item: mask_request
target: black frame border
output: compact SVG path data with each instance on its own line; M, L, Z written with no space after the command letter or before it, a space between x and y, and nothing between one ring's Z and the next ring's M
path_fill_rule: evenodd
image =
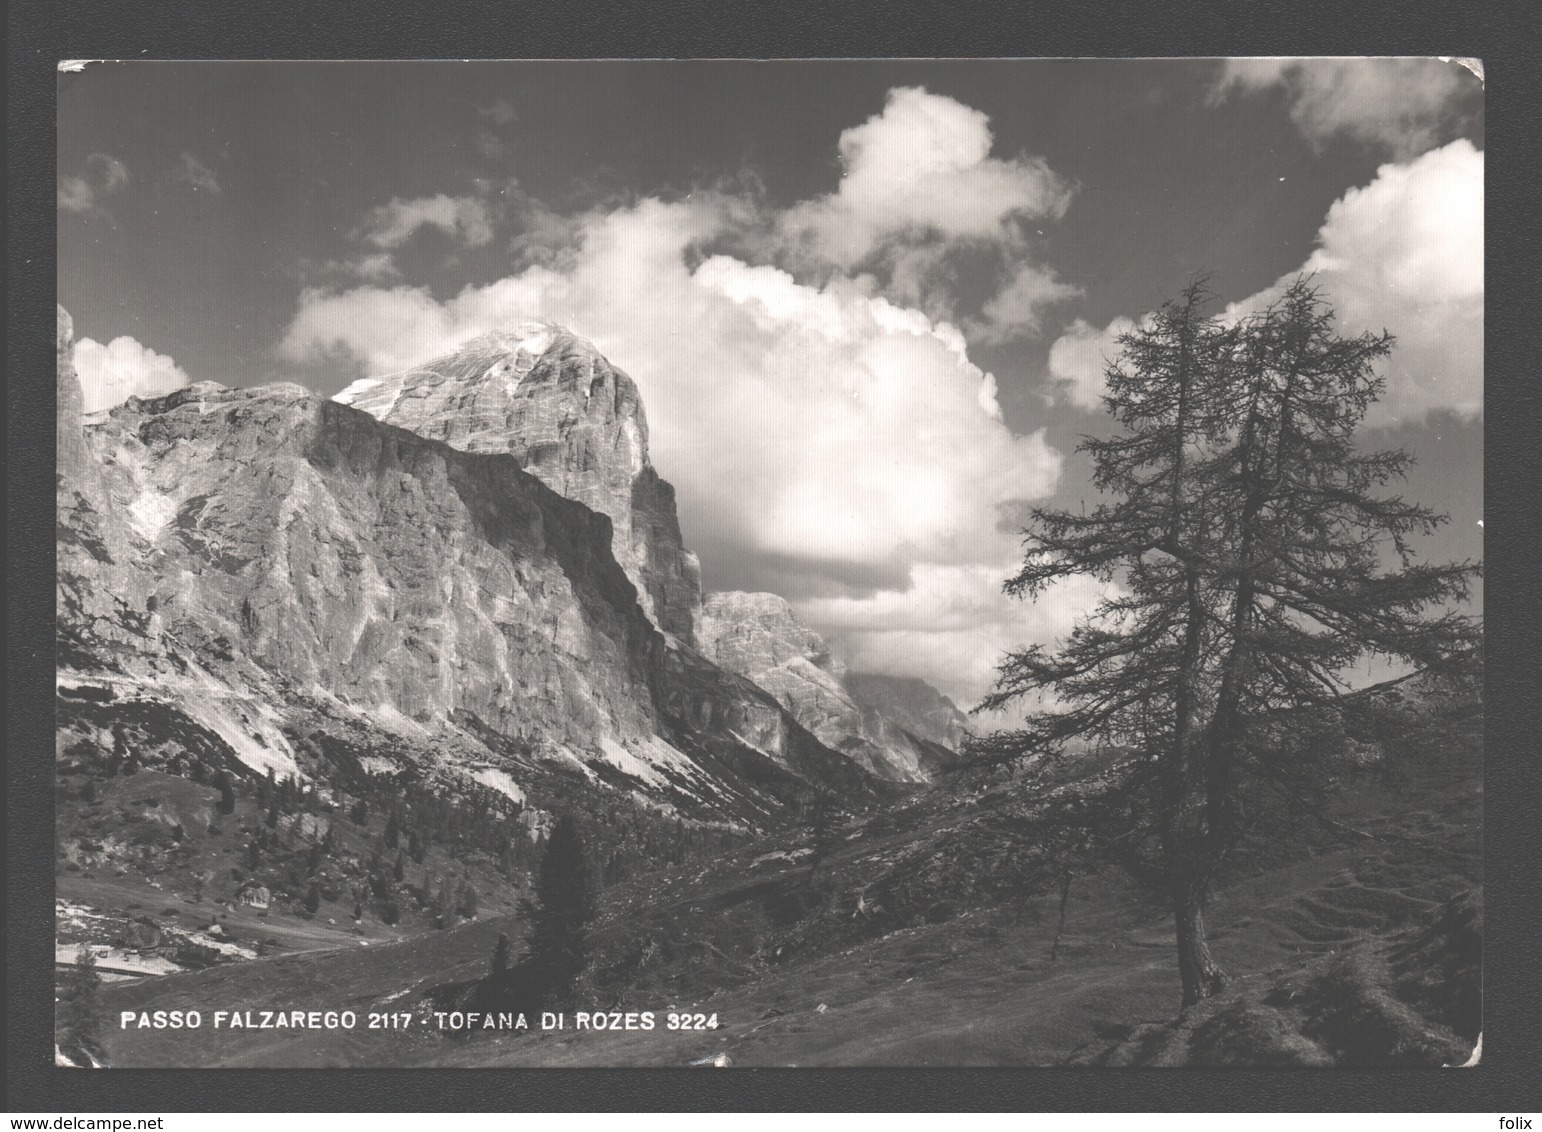
M1539 307L1533 266L1542 260L1536 211L1538 71L1526 52L1542 38L1542 10L1525 3L1364 2L1249 6L1212 0L1056 4L791 2L732 8L703 0L455 3L432 8L405 0L342 0L326 6L269 0L233 5L172 0L14 0L8 5L7 198L7 629L6 1107L9 1111L939 1111L1533 1111L1542 1108L1539 957L1542 923L1539 853L1542 644L1533 585L1542 553L1536 432L1542 424L1542 338L1527 333ZM53 554L53 327L56 62L60 59L853 58L1301 55L1447 54L1481 57L1487 66L1486 135L1500 159L1486 171L1486 595L1497 616L1487 634L1486 869L1485 1062L1474 1071L1332 1071L984 1069L799 1069L699 1073L686 1070L242 1070L85 1072L53 1069L51 972L52 908Z

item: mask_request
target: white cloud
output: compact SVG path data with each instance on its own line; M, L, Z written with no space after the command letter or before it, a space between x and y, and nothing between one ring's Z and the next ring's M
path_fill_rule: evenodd
M1212 99L1219 102L1235 92L1251 93L1278 87L1284 91L1292 120L1307 139L1319 145L1335 135L1348 135L1367 142L1386 146L1396 158L1407 159L1437 143L1441 131L1461 113L1455 103L1477 80L1461 65L1432 58L1314 58L1310 59L1240 59L1227 61L1212 91Z
M346 265L348 271L365 281L378 283L400 278L400 272L389 253L376 253L362 256Z
M105 346L91 338L81 338L75 343L73 360L81 382L85 412L90 413L113 407L134 396L149 398L166 395L189 384L189 377L171 357L157 353L128 336L119 336Z
M218 195L222 190L220 184L214 173L191 153L183 152L175 175L177 179L183 181L192 186L196 190Z
M1058 217L1070 199L1066 184L1041 160L1027 157L1005 160L989 157L993 141L988 116L953 99L918 88L891 89L883 112L841 134L839 145L844 171L838 191L790 209L782 218L782 230L827 261L848 268L858 265L891 238L918 232L934 232L951 239L992 241L1001 238L1004 225L1013 217Z
M837 191L796 205L774 218L779 255L794 268L869 271L891 298L961 324L981 343L1036 336L1044 308L1078 292L1057 279L1049 268L1030 262L1029 223L1060 218L1070 201L1070 187L1042 159L1024 156L1005 159L990 156L994 140L987 115L953 99L918 88L891 89L882 112L843 132L838 143L844 173ZM1006 282L978 317L964 318L956 308L951 272L958 252L993 252Z
M493 238L491 218L486 203L474 197L437 194L433 196L411 199L393 198L390 202L371 210L360 233L369 243L382 248L399 248L421 227L434 227L472 247L488 244Z
M1101 330L1078 317L1052 345L1048 358L1048 366L1051 377L1063 385L1063 391L1072 403L1090 411L1101 412L1104 408L1102 399L1106 391L1105 373L1109 362L1120 354L1118 338L1136 327L1134 320L1121 316L1115 318Z
M1418 421L1431 411L1447 410L1469 417L1482 413L1484 358L1483 327L1484 303L1484 154L1463 138L1405 163L1383 165L1369 185L1351 189L1331 207L1318 235L1318 246L1299 271L1312 274L1336 312L1342 333L1391 331L1397 342L1384 367L1387 389L1366 418L1373 426ZM1271 299L1299 273L1293 271L1270 289L1235 305L1231 310L1254 309Z
M57 206L67 212L84 213L97 206L101 198L121 189L129 180L128 167L120 160L105 153L95 152L88 156L84 175L64 175L59 178L56 197Z
M1390 331L1397 340L1383 368L1387 387L1366 418L1374 426L1421 420L1428 412L1445 410L1472 417L1482 412L1484 276L1484 154L1463 138L1408 162L1384 164L1369 185L1353 188L1332 205L1318 233L1316 249L1304 263L1268 289L1227 307L1227 318L1262 308L1302 273L1311 275L1336 313L1341 334ZM1068 397L1081 407L1100 412L1105 359L1117 356L1116 337L1136 324L1121 316L1101 330L1077 319L1053 345L1049 357L1050 376L1068 384Z
M1016 600L1002 593L1002 581L1021 567L1020 559L1003 559L998 562L966 566L919 566L910 592L881 591L867 598L818 599L796 603L799 615L820 628L829 643L854 670L918 676L942 690L967 711L994 685L997 667L1005 653L1034 642L1046 643L1067 637L1079 619L1110 591L1094 579L1071 579L1055 585L1033 601ZM991 726L993 716L979 718L977 726Z
M985 344L998 343L1018 338L1038 336L1046 308L1083 294L1080 288L1061 281L1052 269L1029 263L1020 264L999 292L985 303L981 317L970 324L971 337Z

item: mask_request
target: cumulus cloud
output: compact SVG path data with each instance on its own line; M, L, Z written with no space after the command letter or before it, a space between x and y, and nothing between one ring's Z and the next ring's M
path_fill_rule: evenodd
M1099 412L1104 408L1102 399L1106 391L1105 375L1108 363L1120 354L1118 338L1136 328L1135 320L1120 316L1101 329L1080 318L1073 321L1051 347L1048 359L1049 373L1072 403L1090 411Z
M191 153L183 152L175 174L176 179L191 185L195 190L216 194L221 193L221 186L214 173Z
M128 167L120 160L105 153L95 152L88 156L85 171L79 175L64 175L59 178L56 197L57 206L67 212L84 213L98 206L101 198L120 190L129 180Z
M91 338L81 338L75 343L73 359L82 387L84 412L90 413L110 408L132 397L161 397L189 385L190 379L171 357L157 353L129 336L119 336L105 346Z
M1477 80L1460 64L1433 58L1317 58L1309 59L1228 59L1210 94L1217 103L1234 94L1283 89L1292 120L1307 139L1318 145L1339 134L1386 147L1398 160L1415 156L1438 142L1441 132L1464 114L1459 101L1473 90Z
M1463 138L1406 162L1384 164L1369 185L1353 188L1330 207L1310 258L1265 290L1227 307L1228 319L1263 308L1301 274L1310 274L1335 310L1342 333L1391 331L1398 341L1383 368L1387 388L1366 419L1373 426L1419 421L1435 410L1474 416L1482 412L1484 276L1483 243L1483 153ZM1063 384L1070 401L1089 410L1101 410L1104 362L1118 354L1116 338L1136 325L1122 316L1101 329L1077 319L1052 346L1049 357L1050 376Z
M863 262L889 240L909 234L930 232L958 240L993 240L1002 238L1005 224L1017 217L1059 217L1069 201L1068 187L1042 160L1034 158L998 159L990 156L993 140L987 115L956 100L917 88L891 89L883 112L841 133L839 147L844 172L838 191L790 209L782 218L783 231L825 260L849 269Z
M1332 205L1318 234L1318 246L1299 271L1314 275L1346 333L1391 331L1398 341L1383 370L1388 387L1366 419L1375 426L1420 421L1430 412L1445 410L1472 418L1482 412L1484 352L1483 333L1484 293L1484 154L1463 138L1408 162L1384 164L1370 184L1350 190ZM1257 308L1271 299L1299 273L1292 272L1273 287L1234 306L1233 312Z
M1060 218L1070 201L1071 187L1040 158L992 158L993 137L987 115L956 100L918 87L891 89L882 112L841 133L838 145L844 174L836 191L793 206L775 217L781 256L794 268L828 267L848 274L860 269L872 275L889 297L957 322L984 343L1037 335L1044 308L1078 292L1057 280L1049 268L1032 262L1028 224ZM1002 267L1003 286L979 316L964 318L954 305L949 272L959 253L993 252Z
M433 227L471 247L488 244L493 238L492 220L487 205L475 197L466 196L454 197L441 193L433 196L411 199L394 198L388 203L371 210L359 234L367 241L380 249L401 247L420 228Z

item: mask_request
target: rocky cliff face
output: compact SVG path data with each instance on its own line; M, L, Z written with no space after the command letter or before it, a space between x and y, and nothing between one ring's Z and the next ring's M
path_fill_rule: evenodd
M759 687L712 664L657 629L614 551L613 522L521 469L525 461L555 469L541 453L470 452L381 423L369 414L283 383L238 392L205 381L156 400L134 400L79 424L65 317L60 317L60 687L89 684L175 714L181 731L222 748L252 772L327 776L314 759L340 734L379 772L403 769L497 783L512 797L554 766L694 817L753 825L777 820L784 804L817 789L867 797L872 782L847 759L826 748ZM620 422L604 437L625 442L635 390L608 370L598 370L590 391L613 405L594 420ZM601 444L600 425L558 414L554 443ZM610 491L609 463L596 457L568 481L575 493ZM590 361L564 347L549 359L551 383ZM555 394L527 406L570 404Z
M784 599L769 593L714 592L705 599L699 633L700 649L718 665L748 678L775 697L799 722L829 747L841 751L875 776L899 782L927 782L935 771L954 762L964 735L963 718L947 699L920 680L887 682L885 677L858 677L856 686L866 698L855 697L845 667L831 655L820 637L798 620Z
M699 563L682 545L672 486L658 477L649 459L647 419L634 382L583 339L548 323L528 322L475 339L447 356L408 371L360 380L335 397L386 422L467 452L506 453L555 491L611 518L615 557L637 589L642 608L656 626L689 643L702 596Z

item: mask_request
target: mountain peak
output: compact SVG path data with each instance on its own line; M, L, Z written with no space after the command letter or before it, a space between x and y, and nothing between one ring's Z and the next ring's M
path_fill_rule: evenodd
M512 454L525 469L555 491L611 518L615 556L637 589L643 609L658 627L690 642L700 601L699 565L681 543L672 487L658 477L649 460L647 422L640 394L630 377L610 363L591 343L559 325L541 320L517 320L467 341L448 354L407 370L360 379L334 397L383 421L465 451Z

